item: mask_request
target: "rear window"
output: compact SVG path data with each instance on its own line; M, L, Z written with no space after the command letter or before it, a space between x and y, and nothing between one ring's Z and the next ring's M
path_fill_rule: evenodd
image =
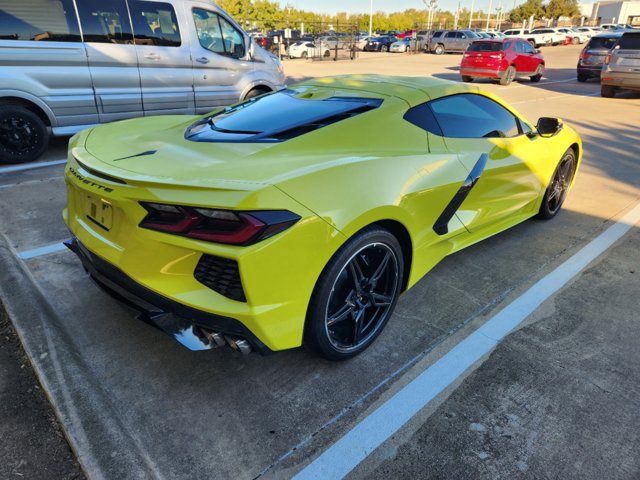
M379 107L382 103L382 99L354 97L332 97L319 100L297 98L298 91L287 89L261 96L223 110L192 125L186 132L186 138L195 141L220 142L274 142L289 139Z
M502 42L472 42L468 48L468 51L479 52L497 52L501 50L502 46Z
M617 40L617 38L605 37L592 37L589 43L587 48L592 49L604 49L608 50L612 48Z
M635 33L630 33L623 34L618 43L619 49L625 49L640 50L640 33Z

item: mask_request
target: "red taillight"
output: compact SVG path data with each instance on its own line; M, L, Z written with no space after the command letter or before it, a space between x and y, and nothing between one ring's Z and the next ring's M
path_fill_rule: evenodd
M584 60L588 59L591 56L588 52L587 54L586 48L581 51L579 59Z
M267 45L267 42L266 38L262 38L261 42L261 46L264 47L268 46Z
M142 221L140 227L206 241L237 245L248 245L270 237L288 228L298 221L300 217L288 211L265 211L239 212L224 210L174 205L140 202L148 213Z

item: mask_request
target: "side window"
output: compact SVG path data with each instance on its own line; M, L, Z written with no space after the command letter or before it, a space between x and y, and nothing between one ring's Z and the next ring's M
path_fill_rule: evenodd
M526 42L522 42L522 46L524 53L537 53L536 49L532 47L530 43Z
M508 42L504 42L502 46L502 50L505 51L509 50L513 43L512 41L506 41Z
M133 44L133 39L128 12L124 0L112 0L108 2L101 0L85 0L77 2L84 42L126 44Z
M455 38L456 36L456 32L448 32L445 34L445 38Z
M414 125L428 132L433 133L439 136L443 135L442 131L439 126L429 105L425 103L409 109L405 114L403 118Z
M436 32L435 32L432 38L437 38L441 36L443 32L439 31L438 31Z
M429 104L445 137L460 138L481 138L512 137L520 134L519 122L513 114L495 102L484 96L473 94L459 94L431 101Z
M245 52L244 37L232 24L222 17L211 11L196 8L192 10L199 41L202 47L219 54L230 56L234 58L240 58L245 56Z
M456 38L463 39L467 38L466 37L466 35L464 33L460 32L456 32Z
M519 53L524 53L523 44L523 42L519 42L518 40L515 45L515 51Z
M78 25L72 0L39 0L30 2L11 0L0 0L0 40L56 41L61 42L77 42L81 41Z
M139 45L148 45L174 47L179 47L181 43L180 33L176 16L172 4L161 2L154 2L135 0L129 0L129 4L134 33L135 43Z

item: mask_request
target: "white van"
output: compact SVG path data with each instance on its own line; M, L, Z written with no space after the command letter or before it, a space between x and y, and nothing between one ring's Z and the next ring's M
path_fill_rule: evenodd
M285 76L279 59L259 47L230 16L211 1L171 0L0 0L0 164L32 161L45 150L50 135L67 136L95 124L134 117L167 114L198 114L254 96L283 88Z

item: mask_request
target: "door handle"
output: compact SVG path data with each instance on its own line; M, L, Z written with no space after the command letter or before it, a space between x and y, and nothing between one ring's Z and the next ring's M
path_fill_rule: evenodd
M196 60L198 63L205 64L209 63L209 59L205 57L199 57L201 58L197 58Z
M160 56L158 54L154 53L149 53L144 55L145 58L151 60L159 60L160 58Z

